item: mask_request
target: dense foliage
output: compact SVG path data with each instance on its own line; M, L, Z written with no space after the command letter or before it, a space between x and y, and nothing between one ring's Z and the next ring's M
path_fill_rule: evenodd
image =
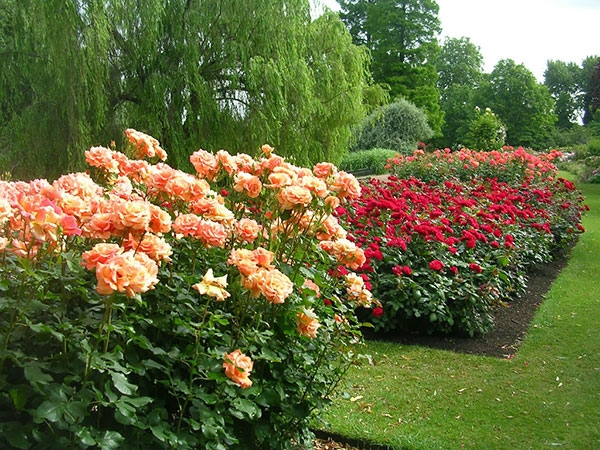
M263 145L263 156L254 159L246 154L195 152L189 158L197 174L187 174L159 161L167 156L154 138L128 129L133 158L109 148L93 147L85 154L97 183L86 173L69 173L54 181L0 182L0 447L24 449L88 448L115 449L283 449L312 442L307 422L319 412L353 360L352 346L360 336L352 312L358 305L367 306L373 301L363 279L351 271L365 262L364 252L345 238L345 233L331 213L334 208L358 197L361 189L355 178L325 162L311 170L292 165Z
M416 328L423 332L463 333L471 336L488 332L493 327L493 309L521 293L525 286L527 270L534 264L551 260L554 251L572 241L582 229L580 221L583 208L581 195L570 182L556 177L556 170L552 162L560 153L554 151L543 155L533 155L520 148L501 151L479 152L465 150L455 153L440 151L428 154L418 151L411 157L398 156L390 161L390 168L395 175L384 181L373 179L364 186L360 199L338 209L338 214L358 245L364 247L367 262L361 269L369 275L373 293L381 303L381 308L375 308L368 315L378 331Z
M8 0L0 4L0 168L11 171L18 179L56 178L67 170L84 170L85 163L79 150L98 143L120 142L122 129L130 125L153 133L170 151L172 166L191 171L186 151L201 146L216 151L224 147L235 154L268 142L278 147L279 154L293 155L300 165L326 160L338 161L346 150L351 128L367 114L365 99L377 103L381 89L371 89L367 50L352 44L351 37L336 14L329 12L312 21L309 0L254 0L241 7L238 0L210 0L199 2L180 0L133 0L77 2L66 0L27 2Z
M375 148L381 148L390 149L403 154L411 154L417 147L418 142L424 141L433 136L433 132L428 123L425 113L419 108L409 101L402 99L379 108L366 117L356 129L356 138L350 150L367 150Z
M434 0L381 0L377 1L367 0L340 0L341 18L348 28L356 44L365 46L370 51L372 58L371 70L374 81L390 87L390 98L405 98L424 110L427 115L429 123L435 134L440 134L443 118L439 104L439 93L436 85L437 79L437 70L434 62L439 51L437 36L440 31L440 24L438 16L439 7Z

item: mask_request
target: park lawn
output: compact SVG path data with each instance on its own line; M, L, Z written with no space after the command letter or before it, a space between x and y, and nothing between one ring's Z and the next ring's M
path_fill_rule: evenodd
M443 449L464 448L487 449L544 449L548 448L583 449L600 448L600 341L599 337L600 307L600 185L581 185L582 190L591 209L584 217L583 224L586 230L573 250L568 265L555 281L539 309L520 349L512 360L460 354L441 350L379 342L368 342L356 350L371 357L348 373L346 393L337 396L318 428L328 432L394 449Z

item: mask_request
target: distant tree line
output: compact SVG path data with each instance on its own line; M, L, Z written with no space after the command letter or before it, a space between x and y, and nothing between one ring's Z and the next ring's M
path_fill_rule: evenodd
M16 178L55 177L66 171L84 169L83 151L93 145L120 144L125 127L133 127L157 137L169 154L169 163L178 168L189 168L188 155L198 149L253 152L266 142L276 147L277 152L303 165L326 159L336 163L350 149L355 149L366 122L374 123L373 114L383 117L398 107L377 110L377 106L405 101L414 105L427 117L421 138L433 146L457 148L462 145L495 142L501 136L506 144L543 148L556 144L559 133L600 128L600 59L592 55L580 63L548 61L544 84L539 83L527 68L509 59L500 61L490 74L482 73L483 59L478 47L467 38L452 38L440 43L439 7L434 0L339 0L341 13L327 12L317 18L311 17L311 0L145 0L5 0L0 3L0 172L9 171ZM399 120L414 111L402 103L402 114L392 115ZM485 140L473 141L477 134L486 132Z

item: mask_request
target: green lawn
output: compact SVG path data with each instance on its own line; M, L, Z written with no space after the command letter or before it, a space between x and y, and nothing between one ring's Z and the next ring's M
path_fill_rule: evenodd
M581 185L582 190L591 209L584 218L583 224L586 230L573 250L569 263L554 283L537 313L523 344L512 361L460 354L432 349L369 341L359 352L371 355L372 365L366 362L349 372L347 394L337 397L319 428L330 432L394 449L545 449L549 448L580 449L600 449L600 185Z

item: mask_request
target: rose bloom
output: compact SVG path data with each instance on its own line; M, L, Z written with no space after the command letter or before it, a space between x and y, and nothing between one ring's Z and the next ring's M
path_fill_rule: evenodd
M149 231L155 234L160 235L164 233L168 233L171 229L172 225L172 221L171 217L168 212L153 204L149 204L150 216L149 227Z
M218 173L219 169L219 163L217 159L213 154L201 149L192 154L190 157L190 161L194 167L199 176L203 178L214 179Z
M277 197L281 208L285 210L292 209L297 206L307 206L312 200L312 196L310 192L307 188L301 186L297 186L287 186L282 189L279 193Z
M259 178L255 176L245 172L238 172L234 178L235 183L234 190L238 192L246 192L248 196L252 198L256 198L260 195L262 188L262 184Z
M297 325L297 329L300 335L305 337L312 338L317 338L317 331L320 326L317 316L315 314L313 308L310 309L305 309L301 312L298 312L296 319Z
M212 268L205 273L201 282L193 285L192 287L202 295L206 295L217 299L217 301L223 301L230 296L230 293L226 291L227 283L227 275L219 277L214 277Z
M270 188L281 188L292 184L292 178L288 174L280 172L276 172L269 174L268 179L270 183L268 186Z
M79 197L84 199L88 199L102 195L102 188L94 182L88 174L84 173L71 173L69 174L63 175L53 182L52 186L57 192L61 194L65 192Z
M194 236L196 233L200 224L201 218L195 214L179 214L175 219L172 225L172 228L175 233L184 237L189 236Z
M124 230L135 230L141 232L146 231L149 227L151 217L149 203L141 200L127 201L119 200L121 201L113 201L111 204L113 213L112 217L114 228L119 231Z
M243 241L251 243L257 238L261 229L260 225L256 221L252 219L247 218L243 218L236 222L235 226L235 230L236 236Z
M469 265L470 270L474 272L475 273L480 273L482 272L482 268L477 264L472 262Z
M147 157L152 158L156 156L164 161L167 157L166 153L160 146L160 142L151 136L133 129L126 129L125 133L129 141L133 144L137 151L136 158L141 159Z
M216 158L220 165L230 176L238 170L238 167L234 157L224 150L219 150L216 154Z
M224 357L223 368L227 377L242 388L247 388L251 386L252 382L249 378L253 369L253 362L251 358L242 353L241 350L238 349L228 354L225 352Z
M127 297L132 297L139 293L143 293L154 288L154 285L158 283L158 265L144 253L136 253L130 250L120 254L118 254L104 263L97 264L96 269L97 286L95 290L102 295L109 295L116 291L125 293Z
M254 273L258 270L258 263L252 251L247 249L233 249L230 254L227 260L227 264L236 266L242 275L246 277Z
M320 289L318 285L312 280L308 279L306 279L303 284L303 288L304 287L315 292L315 297L319 298L320 296Z
M374 307L372 311L373 316L377 317L377 318L381 317L384 314L384 310L380 307Z
M321 179L311 175L302 177L299 181L300 185L306 188L316 196L321 198L325 198L329 193L326 183Z
M83 235L90 238L101 239L108 239L115 230L113 225L112 214L108 213L95 213L83 226Z
M153 260L160 264L161 260L167 262L171 261L170 257L173 253L170 245L162 238L151 233L145 233L140 241L130 234L128 238L124 239L122 246L127 250L133 250L136 252L142 252L149 256Z
M222 247L225 245L229 235L227 229L220 223L209 220L200 220L194 237L202 241L205 246L210 247Z
M85 151L85 158L87 163L91 166L100 168L108 172L113 173L119 173L119 164L117 160L113 157L113 151L107 148L103 147L91 147L89 151Z
M326 162L322 162L317 164L313 167L313 171L314 175L320 178L326 178L332 175L336 172L336 168L333 164Z
M109 243L98 243L90 250L82 253L82 264L87 270L91 270L95 268L97 264L103 264L115 256L122 253L125 249L117 244Z
M339 199L347 199L354 200L359 198L361 193L360 185L358 181L354 176L343 171L340 171L334 175L333 183L330 187L331 191L337 192Z
M444 265L441 261L436 259L437 260L432 260L429 265L430 269L436 271L442 271L444 267Z
M288 277L277 269L271 269L259 268L259 270L252 274L244 280L244 286L249 289L254 296L261 294L270 302L274 304L280 304L284 303L286 298L293 292L294 285Z

